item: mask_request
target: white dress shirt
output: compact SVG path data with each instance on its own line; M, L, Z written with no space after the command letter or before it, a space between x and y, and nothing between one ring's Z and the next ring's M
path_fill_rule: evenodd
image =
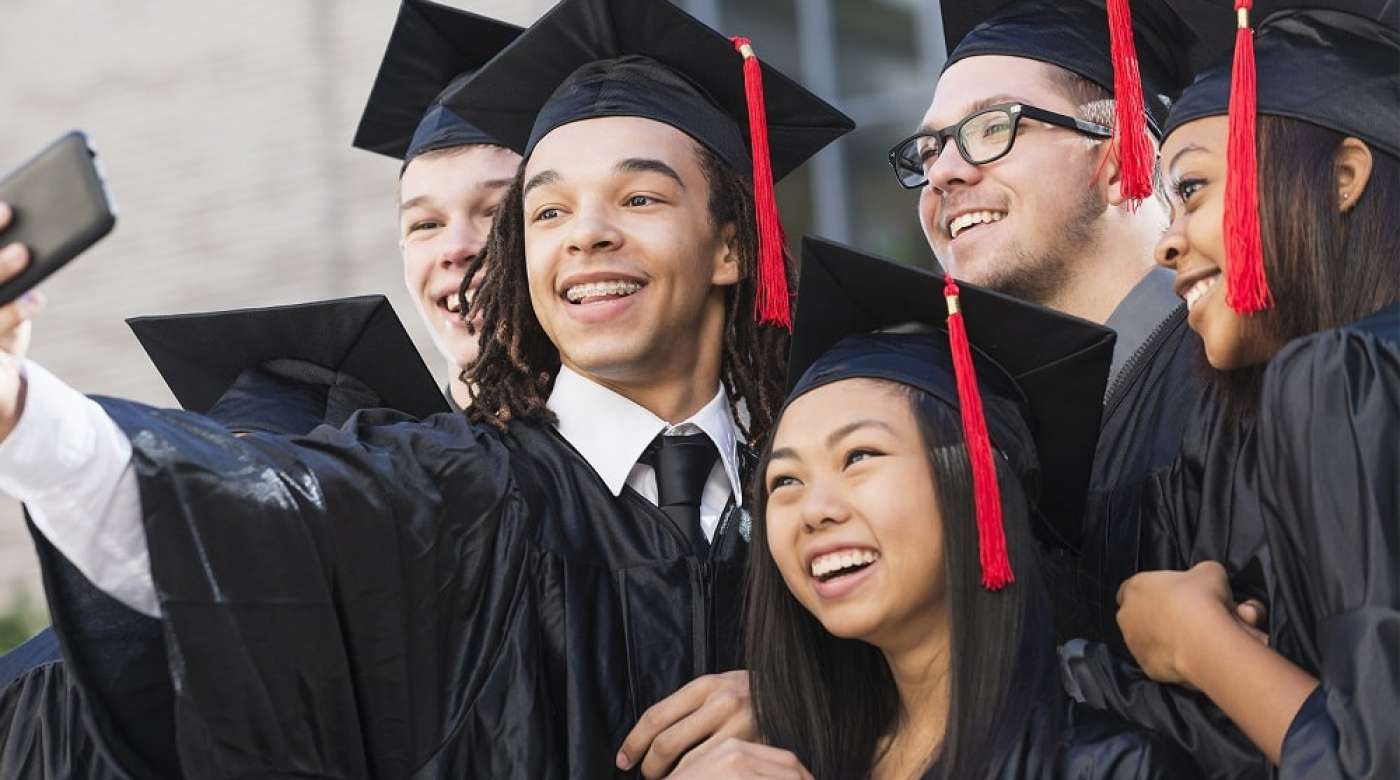
M558 417L557 430L584 458L597 473L614 496L619 496L626 485L655 505L659 502L655 471L651 466L638 462L644 451L657 435L687 435L702 431L713 442L720 456L706 482L701 497L701 526L707 539L712 539L730 496L741 506L742 490L738 467L738 433L728 408L728 400L722 386L708 403L687 420L673 426L637 403L562 366L546 406Z
M151 569L129 439L99 405L71 388L38 365L27 361L21 369L28 383L25 407L15 428L0 446L0 490L25 504L36 527L72 564L100 589L144 615L160 617ZM636 462L656 434L677 435L702 431L715 443L720 455L702 494L701 521L707 537L712 537L730 496L741 502L737 434L722 387L708 404L688 420L673 426L622 396L562 367L547 406L558 416L560 434L586 459L616 497L628 485L652 503L658 502L654 470Z

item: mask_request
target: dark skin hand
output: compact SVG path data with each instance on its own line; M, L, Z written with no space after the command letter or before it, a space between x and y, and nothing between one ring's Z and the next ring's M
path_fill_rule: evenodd
M782 780L813 780L812 775L791 752L734 738L727 738L712 749L702 754L689 754L682 760L675 773L668 776L673 780L702 780L721 777L733 780L745 780L753 778L768 778Z
M625 739L617 757L617 767L626 770L639 764L642 776L651 780L662 777L683 757L699 756L715 748L727 739L752 740L758 738L750 698L747 672L740 670L697 678L670 696L648 709Z
M1184 685L1201 691L1226 713L1273 763L1279 763L1284 738L1301 705L1318 685L1318 680L1269 647L1266 636L1256 627L1262 623L1263 606L1256 601L1234 603L1225 568L1210 560L1185 571L1143 572L1125 581L1118 594L1118 622L1130 651L1144 672L1156 681Z

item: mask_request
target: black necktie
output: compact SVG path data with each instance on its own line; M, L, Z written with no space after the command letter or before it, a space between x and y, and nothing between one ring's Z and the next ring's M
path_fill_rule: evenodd
M708 558L709 544L701 527L700 514L701 497L704 487L718 457L718 452L709 437L703 433L673 436L658 435L648 447L640 461L652 465L656 473L659 506L689 537L695 553L700 558Z

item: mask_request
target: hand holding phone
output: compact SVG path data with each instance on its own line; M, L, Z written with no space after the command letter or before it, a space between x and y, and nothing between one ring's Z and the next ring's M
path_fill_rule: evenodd
M20 369L28 349L32 327L30 319L42 309L44 302L41 293L31 290L12 303L0 307L0 441L7 437L22 412L25 394ZM22 243L7 242L6 230L12 221L12 209L5 202L0 202L0 286L9 283L24 272L29 264L29 251Z
M61 137L29 161L0 180L0 201L8 205L8 225L0 235L0 247L17 243L24 245L29 261L20 274L0 277L0 305L9 304L106 235L115 224L115 215L96 158L84 133L73 131Z

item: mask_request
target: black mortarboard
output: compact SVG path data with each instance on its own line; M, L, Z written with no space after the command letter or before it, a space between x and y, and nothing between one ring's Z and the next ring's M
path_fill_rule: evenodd
M447 402L386 298L380 294L302 304L218 312L130 318L127 322L183 408L208 414L233 429L301 434L322 422L337 425L358 408L387 406L421 418L448 410Z
M1383 0L1359 1L1325 3L1258 3L1252 14L1255 20L1256 112L1303 120L1361 139L1394 157L1400 156L1400 4ZM1167 132L1196 119L1228 113L1231 81L1234 15L1226 20L1231 35L1218 46L1214 63L1203 69L1174 106L1167 124ZM1198 27L1209 23L1204 19L1191 22Z
M468 144L498 144L494 138L442 105L438 98L452 83L463 81L520 34L520 27L424 0L403 0L370 96L352 145L408 162L421 153Z
M565 123L604 116L639 116L672 125L704 144L737 170L750 171L748 110L742 57L730 40L666 0L562 0L474 76L446 91L444 103L525 157L542 136ZM852 120L766 63L761 66L774 179L782 178L826 145L854 128Z
M884 260L824 240L808 237L803 240L803 262L789 362L788 401L816 387L847 378L879 378L910 385L962 411L967 393L959 387L957 330L966 332L987 435L1024 479L1039 473L1038 507L1060 542L1077 543L1087 487L1095 450L1114 334L1104 327L972 285L960 284L960 317L950 317L945 301L950 281L916 268ZM924 332L910 332L910 324L924 328ZM974 437L969 429L968 446L971 451Z
M641 117L673 126L709 149L734 170L752 176L759 243L755 319L787 327L790 317L781 233L772 185L832 141L855 128L849 118L794 81L759 60L745 38L728 39L666 0L562 0L471 78L446 90L443 103L527 158L539 140L553 130L571 122L607 116Z
M1202 70L1172 109L1166 128L1168 133L1194 119L1229 114L1230 120L1223 229L1227 255L1227 304L1246 316L1271 307L1274 303L1264 269L1258 215L1255 115L1266 114L1305 121L1359 138L1394 158L1400 158L1400 6L1391 0L1366 0L1243 2L1238 24L1221 25L1214 14L1200 11L1195 2L1177 8L1181 0L1167 0L1197 29L1213 23L1235 34L1217 47L1218 62Z
M940 3L948 55L946 67L964 58L982 55L1006 55L1038 60L1062 67L1114 93L1115 89L1114 67L1111 56L1109 15L1103 2L1084 0L961 0ZM1132 6L1132 22L1147 111L1154 131L1160 133L1174 97L1190 81L1192 58L1201 52L1190 28L1181 24L1175 15L1156 4L1139 2ZM1223 19L1234 18L1230 10L1224 9ZM1193 0L1205 4L1209 0Z
M962 0L940 3L948 53L945 68L963 59L981 55L1005 55L1037 60L1062 67L1108 90L1115 98L1120 164L1123 170L1125 196L1137 201L1151 194L1155 153L1145 133L1149 130L1160 138L1172 102L1191 77L1192 68L1211 48L1194 37L1193 29L1160 3L1137 3L1130 11L1128 0L1093 2L1089 0ZM1193 5L1202 5L1228 20L1230 11L1211 5L1209 0L1184 0Z

